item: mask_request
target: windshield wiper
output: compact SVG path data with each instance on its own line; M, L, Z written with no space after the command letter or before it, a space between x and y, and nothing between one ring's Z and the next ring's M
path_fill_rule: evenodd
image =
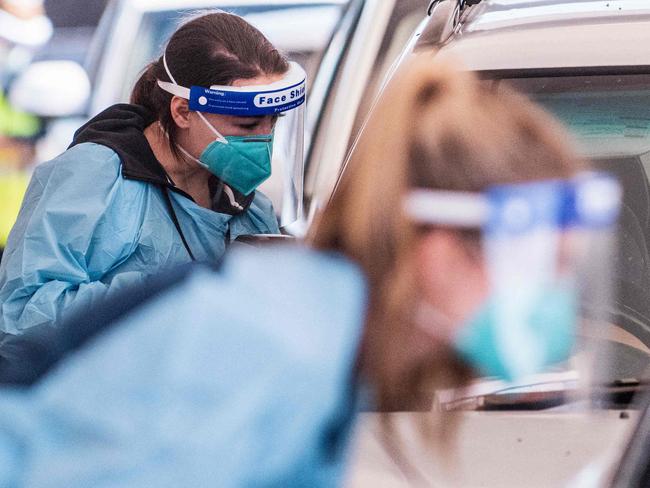
M460 398L443 404L442 409L447 410L508 411L519 410L532 411L549 409L577 401L587 400L578 388L578 382L574 380L561 382L555 381L516 386L499 390L486 394ZM592 406L599 409L625 409L632 405L635 398L639 398L639 393L645 393L650 391L650 382L646 380L639 380L635 378L617 379L610 383L592 385L589 390L589 399Z

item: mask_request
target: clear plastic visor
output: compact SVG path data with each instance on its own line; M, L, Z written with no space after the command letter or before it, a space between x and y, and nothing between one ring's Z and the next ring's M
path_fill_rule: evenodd
M501 386L503 392L521 400L547 398L553 401L574 399L606 381L598 372L612 369L598 363L616 358L603 358L603 334L618 334L615 324L611 323L612 285L612 268L615 256L616 223L620 207L621 191L617 181L602 173L587 173L570 180L556 180L495 187L482 194L467 194L415 189L405 200L405 213L412 221L424 225L480 229L483 265L489 280L488 309L494 324L489 342L500 353L507 376ZM492 385L493 392L500 389Z
M270 198L278 216L281 228L285 228L302 218L303 204L304 154L304 114L305 104L283 114L278 120L275 127L272 157L272 175L258 189Z
M271 160L271 176L256 189L267 196L273 204L280 227L285 228L302 218L304 163L304 114L306 103L306 76L304 71L297 63L291 62L289 70L281 80L267 85L255 85L235 87L214 85L208 88L198 86L184 87L172 82L158 81L158 85L165 91L188 100L190 110L205 113L249 117L277 116L273 137ZM224 138L221 142L227 145L228 134L223 134ZM174 80L168 67L169 77Z

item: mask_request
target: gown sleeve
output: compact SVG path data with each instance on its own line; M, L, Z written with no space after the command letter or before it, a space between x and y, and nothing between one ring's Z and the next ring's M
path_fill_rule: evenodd
M88 486L153 487L300 487L321 488L341 485L349 436L354 415L351 391L352 374L365 312L365 286L359 273L349 263L289 248L285 252L274 250L240 250L229 255L220 274L198 269L190 277L138 308L72 355L31 388L16 391L14 396L0 392L0 485L79 488Z
M111 289L120 287L139 278L135 272L116 276L110 283L103 280L105 274L128 258L136 246L147 188L144 184L123 179L120 171L121 165L118 155L108 148L94 144L81 144L67 151L52 161L37 167L27 191L16 223L10 235L0 268L0 332L15 334L38 325L55 325L73 310L92 306L96 300L105 298Z

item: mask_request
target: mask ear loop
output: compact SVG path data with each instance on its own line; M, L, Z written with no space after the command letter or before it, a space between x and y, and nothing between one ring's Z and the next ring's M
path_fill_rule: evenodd
M216 140L221 143L225 144L229 144L228 140L222 135L219 133L205 117L201 112L197 111L198 116L199 116L215 135L217 138Z
M237 201L235 196L232 190L226 183L219 179L219 184L215 192L213 199L215 201L219 201L224 192L228 198L231 205L237 209L242 211L245 209ZM177 146L184 155L195 162L204 167L207 168L207 166L197 158L193 156L186 150L181 146L179 145ZM168 133L164 129L160 123L158 123L161 130L167 138L169 137ZM169 181L173 183L172 179L168 177Z
M166 58L166 48L163 54L163 64L165 71L172 83L171 84L158 80L158 86L162 89L176 96L186 99L188 99L189 90L185 87L180 86L176 81L169 68ZM240 210L244 209L237 201L230 187L223 181L219 179L219 185L215 193L214 200L221 200L221 195L225 192L232 205ZM229 142L205 117L200 111L196 111L197 114L208 127L216 135L216 141L225 144L229 144ZM184 155L204 167L208 167L197 158L193 156L180 145L178 147ZM168 135L163 128L163 131L168 138Z
M243 207L237 203L235 197L231 189L223 180L219 179L219 183L217 188L215 192L214 201L220 201L223 193L225 192L231 204L240 210L243 210ZM228 140L217 131L201 112L197 111L198 115L210 130L214 133L217 138L216 141L223 144L229 144ZM206 166L199 160L197 160L201 165Z

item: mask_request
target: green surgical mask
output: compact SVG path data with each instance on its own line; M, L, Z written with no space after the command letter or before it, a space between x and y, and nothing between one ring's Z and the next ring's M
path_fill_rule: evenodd
M208 145L198 159L194 157L181 147L183 153L205 167L222 181L242 194L248 196L260 185L272 175L271 164L274 134L269 134L246 136L222 136L207 120L201 113L197 112L203 121L218 138Z
M217 140L210 143L200 156L199 160L208 170L234 189L247 196L271 176L271 159L273 148L273 134L267 135L243 136L225 136L227 143Z
M573 348L576 330L577 316L577 299L575 290L568 286L559 285L541 291L528 314L527 320L523 320L519 325L523 330L519 337L528 344L521 344L522 349L531 352L525 356L515 357L504 346L501 335L511 333L501 327L497 312L498 304L489 299L474 316L462 326L454 345L462 357L483 375L497 377L508 380L519 379L525 375L540 372L549 366L567 360Z

